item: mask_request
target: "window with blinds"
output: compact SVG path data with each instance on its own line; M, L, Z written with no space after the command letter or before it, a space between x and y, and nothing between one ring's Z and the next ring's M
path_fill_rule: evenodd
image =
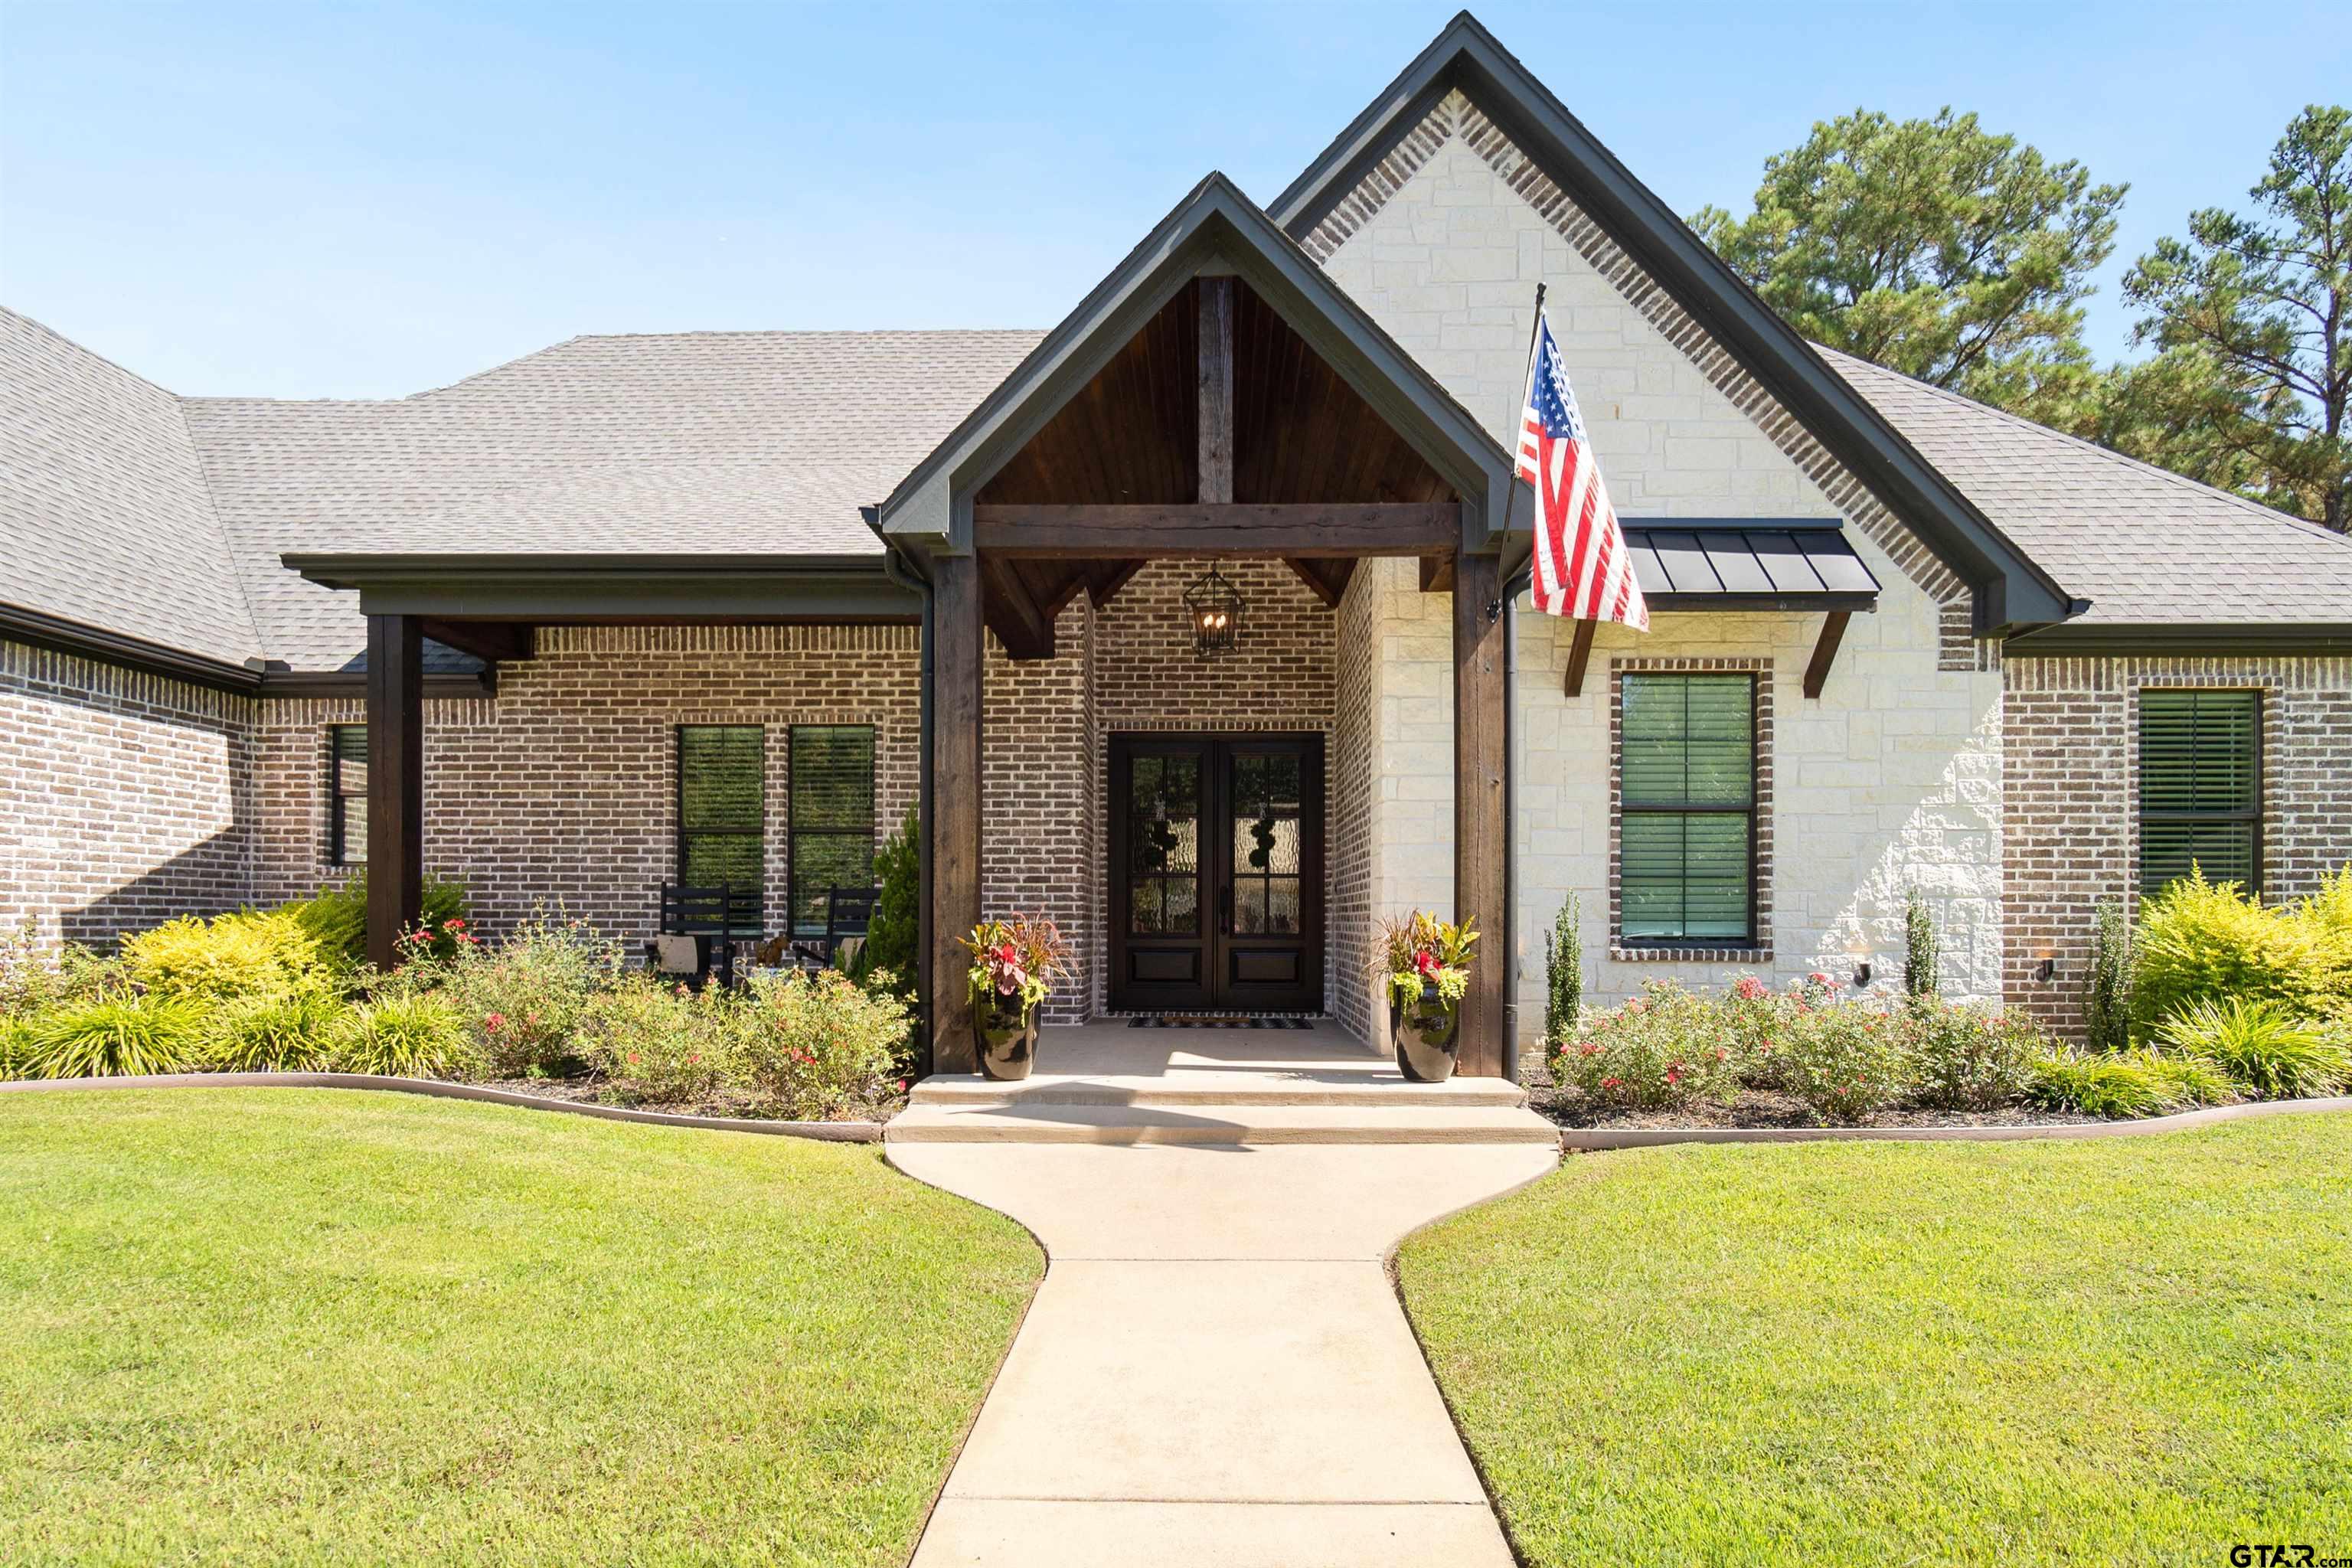
M328 861L333 866L358 866L365 864L368 835L367 823L367 731L364 725L333 725L328 730Z
M870 726L794 726L790 731L790 918L794 936L815 937L826 934L829 893L835 889L865 889L873 886L876 816L874 731Z
M1698 945L1738 944L1753 941L1753 849L1756 827L1755 686L1752 675L1628 673L1622 677L1620 811L1620 936L1628 941Z
M764 731L759 726L682 726L678 731L677 805L677 883L689 888L729 887L758 892L764 888L765 782Z
M2259 893L2261 876L2261 695L2253 690L2143 689L2139 695L2139 796L2140 891L2149 897L2199 868L2209 882L2237 882L2249 893Z

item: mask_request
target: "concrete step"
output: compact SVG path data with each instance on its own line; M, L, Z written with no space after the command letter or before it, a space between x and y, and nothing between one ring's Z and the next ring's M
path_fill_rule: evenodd
M1000 1082L974 1075L936 1075L918 1082L909 1097L914 1106L1129 1105L1146 1107L1251 1106L1352 1106L1390 1109L1408 1107L1522 1108L1528 1100L1524 1089L1497 1078L1458 1077L1442 1084L1413 1083L1389 1068L1379 1072L1327 1072L1208 1071L1178 1075L1037 1075L1018 1082Z
M1559 1131L1554 1123L1525 1109L1492 1105L1236 1104L1181 1106L1059 1102L1013 1104L916 1104L889 1122L884 1134L887 1142L1161 1144L1557 1144Z

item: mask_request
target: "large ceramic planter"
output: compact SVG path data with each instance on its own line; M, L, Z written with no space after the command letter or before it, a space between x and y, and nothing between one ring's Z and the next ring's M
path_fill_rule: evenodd
M1391 1033L1399 1070L1409 1081L1444 1082L1454 1074L1458 1044L1459 1004L1444 1000L1433 986L1427 986L1415 1005L1407 1010L1391 995L1390 1010Z
M1003 1081L1025 1079L1031 1073L1037 1037L1036 1009L1000 1006L992 996L974 996L973 1022L978 1060L982 1073L990 1079Z

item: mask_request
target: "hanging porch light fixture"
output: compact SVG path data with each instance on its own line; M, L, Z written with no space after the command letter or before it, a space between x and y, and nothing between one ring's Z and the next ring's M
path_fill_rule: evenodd
M1192 624L1196 655L1202 659L1221 658L1233 653L1244 605L1235 587L1212 565L1208 573L1192 584L1185 592L1184 600Z

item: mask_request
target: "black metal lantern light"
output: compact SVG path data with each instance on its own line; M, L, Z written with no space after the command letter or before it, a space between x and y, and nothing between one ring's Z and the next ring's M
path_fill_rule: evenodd
M1244 603L1235 587L1213 566L1208 573L1190 585L1184 596L1192 628L1196 655L1202 659L1222 658L1234 651Z

